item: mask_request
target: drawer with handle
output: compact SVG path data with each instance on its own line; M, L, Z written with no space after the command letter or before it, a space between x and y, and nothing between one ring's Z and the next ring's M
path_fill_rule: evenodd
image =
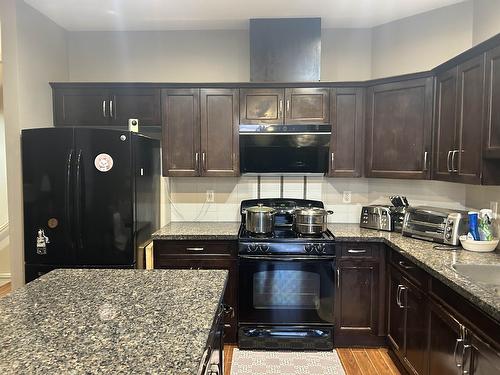
M380 247L378 244L358 243L346 243L341 245L341 257L344 258L375 258L373 259L379 258L380 254Z
M187 241L179 240L160 240L154 242L154 251L156 256L226 256L230 256L236 253L236 242L232 241L197 241L185 240Z
M390 256L390 262L401 272L412 280L419 286L425 289L428 287L428 282L429 278L428 274L419 267L409 260L397 252L393 250Z

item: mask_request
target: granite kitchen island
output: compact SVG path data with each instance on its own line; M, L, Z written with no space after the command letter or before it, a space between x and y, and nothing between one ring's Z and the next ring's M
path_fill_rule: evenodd
M201 363L215 318L219 310L227 278L226 270L55 270L7 296L0 300L0 374L158 374L186 375L197 374Z

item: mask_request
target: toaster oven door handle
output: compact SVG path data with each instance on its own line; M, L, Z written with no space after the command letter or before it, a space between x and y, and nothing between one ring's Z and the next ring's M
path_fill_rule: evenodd
M360 250L353 249L349 249L348 252L349 253L357 254L362 253L366 253L366 250L364 249L358 249Z
M439 224L427 222L416 220L410 218L410 219L408 222L409 226L410 225L414 224L423 226L436 228L440 229L444 229L444 224Z

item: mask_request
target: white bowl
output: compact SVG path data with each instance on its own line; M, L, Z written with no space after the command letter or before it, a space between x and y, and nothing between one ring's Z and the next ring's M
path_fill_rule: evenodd
M494 251L497 246L499 242L499 239L495 239L491 241L477 241L467 238L467 236L461 236L459 237L462 247L466 250L476 252L489 252Z

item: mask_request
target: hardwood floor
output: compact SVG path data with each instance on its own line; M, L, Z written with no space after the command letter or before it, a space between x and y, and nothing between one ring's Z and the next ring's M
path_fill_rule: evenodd
M11 291L11 284L10 282L1 286L0 287L0 298L7 294Z
M400 375L400 373L391 359L386 348L369 349L355 348L350 349L346 348L339 348L337 351L345 371L347 375L378 375L382 374L391 375ZM233 351L236 345L225 345L224 350L224 375L230 375L231 366Z
M399 371L390 357L386 348L369 349L355 348L350 349L348 348L339 348L337 350L343 366L347 375L375 375L379 374L396 375L400 375Z

